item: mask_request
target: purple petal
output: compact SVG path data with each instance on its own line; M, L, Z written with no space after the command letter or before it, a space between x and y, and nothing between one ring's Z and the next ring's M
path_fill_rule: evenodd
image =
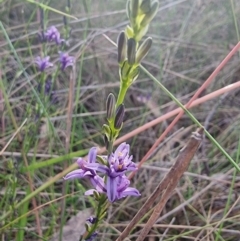
M84 195L89 196L89 195L93 195L95 190L96 193L96 190L94 189L90 189L84 193Z
M50 62L49 63L50 58L51 57L47 56L43 58L42 58L38 56L39 57L36 57L34 62L37 64L39 71L43 72L46 68L51 67L54 65Z
M117 148L114 153L114 159L118 159L121 155L122 156L123 151L125 153L127 150L129 153L129 145L124 142L125 143L120 144Z
M96 147L92 147L89 152L88 155L88 162L91 163L95 163L96 161L97 152L97 148Z
M118 193L118 199L120 199L127 196L141 196L141 195L138 190L134 188L129 187L127 188L122 192Z
M80 169L76 169L78 170L75 170L69 173L64 177L63 176L64 180L66 180L80 178L82 178L86 175L84 175L86 172ZM91 174L90 171L89 173Z
M105 184L103 178L99 177L101 176L96 175L92 178L90 178L92 184L98 192L102 193L106 192Z
M122 192L126 189L127 189L130 184L130 182L126 176L123 176L119 177L118 181L117 192Z
M119 177L123 175L124 175L127 170L126 168L125 170L119 171L115 171L115 170L110 173L109 172L109 176L111 176L113 178Z
M76 161L80 168L84 168L82 167L85 166L87 163L84 159L80 157L81 158L76 159L78 160Z
M128 162L127 169L129 171L133 171L138 169L135 163L134 162L130 162L129 164Z
M107 180L107 193L108 199L110 202L114 202L116 200L117 196L117 183L118 179L117 181L118 178L116 178L108 177Z
M61 51L59 60L61 64L61 67L62 71L69 66L72 66L74 63L74 58L73 56L69 56L68 53L62 53Z
M98 171L102 173L107 174L109 173L109 168L107 166L97 163L88 163L86 166L87 169L90 170Z
M44 35L45 39L50 42L55 41L56 44L61 44L64 40L60 38L60 33L55 26L52 26L48 28L48 29Z

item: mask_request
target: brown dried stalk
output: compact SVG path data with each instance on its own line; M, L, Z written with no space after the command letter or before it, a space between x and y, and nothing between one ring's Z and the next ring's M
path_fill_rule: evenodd
M160 214L168 199L169 199L179 180L187 169L191 160L192 159L200 144L202 139L203 129L201 128L192 133L191 137L185 147L180 151L176 161L159 185L145 203L128 225L118 238L117 241L123 241L128 235L132 229L139 220L147 213L154 202L159 195L163 193L161 198L158 204L155 208L148 222L142 231L137 240L138 241L142 241L156 221Z

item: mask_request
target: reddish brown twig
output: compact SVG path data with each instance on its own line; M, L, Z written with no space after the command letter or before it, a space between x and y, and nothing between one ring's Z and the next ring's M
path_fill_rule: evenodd
M162 196L160 200L156 206L150 218L138 237L137 241L143 241L146 236L149 232L151 228L154 224L161 213L166 203L171 196L179 181L183 174L187 169L189 165L191 160L196 152L200 144L202 139L203 129L199 129L195 132L193 132L191 137L187 144L180 152L175 163L172 167L159 185L161 188L158 192L163 192Z
M158 196L164 191L165 191L160 201L161 205L166 200L168 200L169 196L172 192L176 186L179 180L183 174L186 170L201 141L202 137L203 129L200 129L193 133L190 139L184 148L180 152L175 163L152 194L145 203L128 225L118 238L117 241L123 241L127 236L136 224L149 210ZM149 229L144 229L144 234L149 232L149 231L152 226L148 225L145 227ZM157 209L153 217L150 221L152 222L157 214L159 217L159 209ZM165 203L160 208L164 207ZM142 232L139 238L142 237Z
M228 54L208 78L196 92L194 95L185 106L187 109L191 105L193 101L195 101L198 97L203 91L203 90L207 88L212 81L231 58L238 50L240 47L240 43L239 41L236 45ZM171 130L173 127L178 121L182 116L184 114L184 110L181 110L178 114L166 129L156 141L154 144L145 155L140 162L138 166L139 169L142 165L148 158L155 149L161 142ZM128 179L130 179L133 177L136 172L132 172ZM146 69L142 67L143 71L144 70ZM145 72L148 74L148 73L146 70Z

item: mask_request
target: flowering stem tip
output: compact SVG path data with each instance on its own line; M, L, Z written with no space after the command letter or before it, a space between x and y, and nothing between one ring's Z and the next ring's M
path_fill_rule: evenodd
M130 183L128 179L125 174L128 171L133 171L137 169L137 168L134 162L132 162L132 156L129 156L129 152L130 148L128 144L123 143L119 145L115 152L110 154L109 156L100 156L99 158L104 160L99 163L97 155L97 148L94 147L90 149L87 162L83 158L79 158L77 161L80 169L75 170L67 174L64 178L65 180L78 178L80 179L85 178L89 179L94 189L91 189L85 192L85 195L93 195L94 193L105 194L110 202L113 202L127 196L141 196L138 190L134 188L129 187ZM101 173L101 176L96 173Z

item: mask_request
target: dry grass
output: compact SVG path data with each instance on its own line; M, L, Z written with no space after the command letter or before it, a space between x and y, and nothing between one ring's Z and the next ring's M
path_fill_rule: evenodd
M116 49L102 34L115 41L119 32L126 26L125 1L109 1L104 0L92 1L72 1L72 14L79 20L71 20L72 33L69 50L71 54L77 57L75 96L73 103L72 129L69 152L65 146L68 106L69 80L69 72L59 75L55 80L54 89L57 100L54 104L42 101L48 116L35 124L36 110L40 105L33 91L39 85L39 75L33 66L33 60L41 48L36 36L39 26L39 9L26 1L0 1L0 19L28 76L24 75L3 33L0 34L0 78L5 87L0 92L0 151L15 132L13 118L19 127L24 120L29 119L20 133L22 141L15 137L0 158L0 215L11 210L11 215L1 222L1 226L19 217L34 207L33 198L15 210L15 205L31 192L30 185L35 190L49 179L62 171L64 166L70 166L73 158L88 152L75 153L95 145L104 146L100 131L105 119L105 99L109 92L117 93L119 79ZM159 13L154 20L147 35L153 37L154 42L152 48L143 65L183 103L187 103L190 98L238 41L237 19L240 14L240 5L238 1L212 0L184 1L162 0ZM201 147L158 220L147 240L234 240L240 240L240 224L239 175L218 149L206 137ZM147 161L134 178L133 183L140 191L142 195L140 199L128 198L114 205L109 211L106 222L101 227L99 240L114 240L118 235L117 230L121 231L154 189L174 162L178 152L184 145L187 137L196 126L185 114L172 130L175 135L159 147L157 152ZM234 160L239 161L239 88L191 109L191 113L199 120ZM1 240L49 240L53 233L59 229L60 217L60 200L55 200L62 194L62 178L35 195L36 206L46 204L36 213L23 218L1 233ZM121 136L150 121L175 109L177 105L150 80L145 74L141 73L139 78L131 88L125 103L127 111L125 124ZM171 117L160 124L150 128L128 140L135 161L139 162L156 140L171 122ZM85 183L70 182L67 186L67 193L80 192L66 197L66 219L77 212L93 205L93 201L83 196ZM205 95L239 80L239 55L236 54L205 91ZM58 13L49 12L46 22L62 27L62 18ZM65 1L53 0L49 5L59 10L64 10ZM145 221L138 226L128 239L135 240ZM69 153L73 155L69 158L58 159L54 156L61 156ZM52 56L53 61L57 61L58 56L55 50ZM42 230L44 239L38 238L39 230ZM32 167L32 171L26 172L26 165ZM40 224L36 224L36 217L40 215ZM54 73L55 69L48 71L49 76ZM10 116L8 102L14 118ZM51 119L52 127L48 123L47 118ZM37 166L44 162L43 168ZM7 96L4 100L4 90Z

